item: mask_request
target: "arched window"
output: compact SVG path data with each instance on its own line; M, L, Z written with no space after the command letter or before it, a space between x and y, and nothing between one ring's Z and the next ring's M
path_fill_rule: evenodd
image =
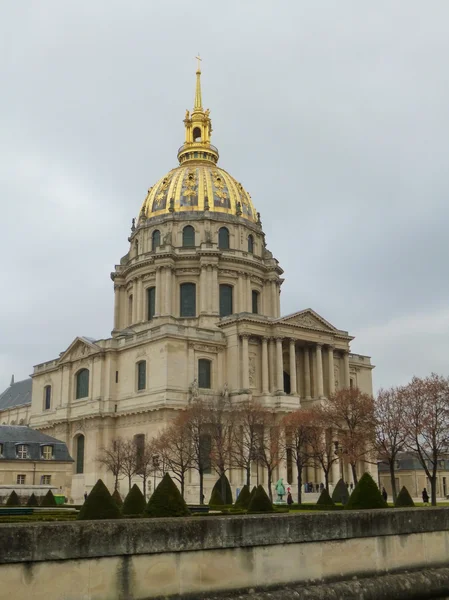
M255 290L252 290L252 313L254 314L258 314L259 312L259 292Z
M233 314L233 287L222 283L219 287L219 300L220 316L223 317Z
M198 142L201 141L201 130L199 127L195 127L193 130L193 138L194 142Z
M76 474L80 474L84 473L84 456L85 440L84 435L81 434L76 437L76 462L75 466L76 470Z
M51 385L48 385L44 387L44 410L49 410L51 407Z
M199 445L199 462L204 474L211 474L211 458L212 442L211 435L207 434L201 434L199 440L200 444Z
M158 246L160 246L160 238L161 240L160 231L158 230L154 230L152 234L152 251L155 251Z
M76 399L88 397L89 393L89 371L86 369L81 369L76 376Z
M141 361L137 363L137 388L138 390L142 390L146 389L146 361Z
M156 289L155 287L151 287L147 289L147 305L148 311L147 309L148 320L152 320L155 314L155 293Z
M223 227L219 229L218 236L218 245L219 249L229 249L229 230L225 227Z
M193 283L185 283L180 285L180 317L196 317L196 285Z
M211 389L211 361L207 359L199 359L198 364L198 384L199 388Z
M250 234L248 237L248 253L254 254L254 239L252 235Z
M193 227L189 225L188 225L184 227L183 232L183 241L182 243L183 247L195 247L195 231Z

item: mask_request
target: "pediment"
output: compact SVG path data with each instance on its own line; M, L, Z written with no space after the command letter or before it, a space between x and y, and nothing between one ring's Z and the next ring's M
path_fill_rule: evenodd
M277 322L289 325L293 325L301 327L335 333L338 331L332 324L327 321L317 313L311 309L306 309L281 318Z
M100 348L94 343L86 338L82 337L77 337L70 345L60 356L59 362L69 362L82 359L87 357L92 354L99 352Z

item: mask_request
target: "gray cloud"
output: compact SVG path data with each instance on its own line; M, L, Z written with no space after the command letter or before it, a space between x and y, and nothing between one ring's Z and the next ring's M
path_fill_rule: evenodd
M138 212L148 187L176 164L176 150L183 141L182 117L193 101L195 53L203 54L203 97L213 119L213 141L221 151L220 164L244 184L261 214L269 246L286 272L281 301L284 314L310 306L336 325L357 336L352 349L373 356L375 387L404 382L415 373L446 372L449 351L448 280L446 276L448 207L449 80L447 72L449 5L443 0L431 2L379 0L371 6L357 1L258 1L199 2L133 0L66 3L46 0L39 2L4 3L0 8L0 178L2 278L0 301L0 390L7 385L12 372L25 378L34 364L57 356L76 335L108 336L112 326L113 291L109 273L127 249L130 221Z

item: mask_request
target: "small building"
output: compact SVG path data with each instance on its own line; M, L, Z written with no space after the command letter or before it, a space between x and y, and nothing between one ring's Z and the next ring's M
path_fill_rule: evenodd
M73 469L72 465L73 461L64 442L25 426L0 425L0 503L14 490L20 496L29 496L33 492L37 496L44 495L48 489L52 489L54 493L69 494Z
M413 498L421 498L422 491L425 487L430 495L430 482L417 456L411 452L403 452L398 454L395 467L396 489L398 493L403 486L405 486ZM449 458L441 460L438 466L436 491L438 498L447 498L449 493ZM392 491L389 467L387 463L378 462L379 483L380 487L384 487L391 498Z

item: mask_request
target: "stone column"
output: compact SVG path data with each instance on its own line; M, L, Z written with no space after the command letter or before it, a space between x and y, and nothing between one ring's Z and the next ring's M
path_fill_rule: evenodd
M142 309L142 305L143 285L142 279L138 279L137 284L136 308L136 314L137 322L141 323L140 322L143 320L142 312L143 313Z
M115 285L114 288L114 329L117 330L120 328L120 286Z
M309 349L307 345L304 348L304 372L305 394L305 398L309 400L311 399L311 390L310 367L310 362Z
M265 336L262 339L262 353L261 351L262 358L261 363L262 385L262 394L269 394L269 375L268 352L268 340Z
M171 266L167 266L165 269L165 307L164 313L168 315L172 315L172 270Z
M207 286L206 300L207 312L210 314L212 311L212 303L213 305L212 296L212 266L208 264L207 268L207 272L206 276Z
M270 389L271 393L275 393L276 389L276 367L275 346L275 342L274 338L270 338L269 347L269 367Z
M335 389L334 368L334 347L332 346L328 346L328 361L329 383L329 396L330 396L335 393Z
M289 348L290 352L289 356L290 360L290 393L293 395L297 395L297 390L296 367L296 360L295 343L295 339L290 339L290 344Z
M246 280L246 305L244 310L247 312L252 313L252 295L251 284L251 280L249 275L247 275Z
M246 335L242 335L242 389L249 389L249 351L248 346L249 336L245 334Z
M155 299L155 317L160 316L161 312L161 305L162 295L161 291L162 283L161 270L161 266L156 268Z
M283 357L282 342L282 338L276 338L276 383L277 391L284 391L283 372Z
M350 381L349 360L349 352L345 352L343 353L344 371L344 378L345 384L344 382L345 387L349 388L350 386Z
M212 299L212 313L217 315L219 314L218 291L218 267L213 265L212 270L212 287L211 291Z
M317 394L318 398L323 398L324 394L323 376L322 353L322 344L316 344L316 366L317 388Z
M138 296L137 289L137 281L133 279L132 298L132 324L135 324L137 321L137 294Z
M207 269L205 265L201 266L200 279L200 313L207 313Z

